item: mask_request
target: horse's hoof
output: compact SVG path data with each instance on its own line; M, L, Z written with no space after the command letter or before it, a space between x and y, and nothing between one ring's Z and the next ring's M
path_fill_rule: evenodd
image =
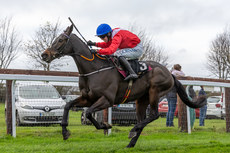
M102 129L111 129L112 127L110 124L106 123L102 123Z
M113 128L112 127L110 124L106 124L106 128L109 129Z
M127 148L133 148L134 146L135 145L130 145L130 144L125 147Z
M130 132L129 135L128 139L129 137L130 139L135 137L137 134L137 132Z
M63 140L67 140L71 134L69 130L65 131L61 134L63 134Z

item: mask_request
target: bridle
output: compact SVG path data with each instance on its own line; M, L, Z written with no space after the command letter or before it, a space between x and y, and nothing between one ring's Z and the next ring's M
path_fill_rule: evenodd
M95 54L92 54L92 58L88 58L78 53L72 53L64 54L63 51L67 44L72 42L70 41L69 41L71 36L67 35L64 31L61 35L65 36L67 39L65 39L66 42L58 48L56 49L57 51L55 55L54 56L54 57L59 58L65 55L69 55L70 56L75 55L79 56L84 59L88 61L93 61L95 58L96 55L97 57L104 60L106 59L108 59L97 54L93 55Z
M95 55L96 56L101 59L104 60L108 60L108 57L103 57L97 54L92 54L92 58L88 58L78 53L70 53L66 54L66 52L64 55L63 51L65 47L66 47L68 43L71 43L70 38L72 37L68 35L64 32L59 36L63 36L62 35L66 37L66 39L64 39L65 43L63 43L60 47L56 49L56 53L52 55L55 58L59 58L66 55L72 56L75 55L79 56L84 59L88 61L93 61L95 59ZM108 67L97 70L86 74L80 74L80 77L86 77L100 72L108 70L115 68L113 65L112 67Z
M68 39L64 39L65 42L66 40L66 42L62 44L59 48L55 49L57 50L56 54L52 55L56 58L59 58L65 55L63 52L64 49L69 42L70 37L71 36L67 35L64 31L60 36L62 35L66 37Z

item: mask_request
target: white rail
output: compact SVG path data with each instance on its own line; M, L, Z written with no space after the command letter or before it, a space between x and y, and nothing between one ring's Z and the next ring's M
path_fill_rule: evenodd
M16 137L16 122L15 105L15 95L14 91L15 87L15 82L18 81L45 81L62 82L78 82L79 78L77 77L58 76L54 76L38 75L29 75L11 74L0 74L0 80L13 80L12 85L12 118L12 136L15 137Z
M54 76L38 75L28 75L12 74L0 74L0 80L11 80L28 81L46 81L63 82L78 82L79 78L80 77L58 76Z
M0 80L13 80L12 87L13 90L15 87L15 81L44 81L61 82L78 82L80 78L76 77L64 76L56 76L38 75L31 75L13 74L0 74ZM230 83L223 82L221 79L220 82L214 81L208 81L190 80L178 80L184 85L188 85L201 86L199 85L207 86L222 87L226 87L230 88ZM16 137L16 127L15 110L15 105L13 95L14 97L14 91L12 91L12 133L13 137ZM112 117L112 111L110 107L108 114L108 121L111 125L112 121L111 119ZM109 135L111 133L110 129L109 131ZM190 132L192 130L189 130L189 134ZM190 125L187 126L190 127Z
M191 80L178 80L184 85L189 85L200 86L201 85L206 86L221 87L230 87L230 83L218 82L205 81Z

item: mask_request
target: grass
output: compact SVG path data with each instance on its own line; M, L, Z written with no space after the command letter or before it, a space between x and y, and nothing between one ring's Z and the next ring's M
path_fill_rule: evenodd
M46 127L37 126L33 127L17 127L17 137L14 138L6 134L6 127L4 119L4 105L0 103L0 152L5 153L53 153L62 152L75 153L79 152L86 153L139 153L143 152L150 153L150 152L157 153L165 152L166 153L201 153L230 152L230 134L225 132L225 120L205 120L206 127L198 127L198 120L196 118L195 127L192 131L192 134L183 133L179 131L178 127L171 127L169 128L165 127L165 118L161 118L147 126L143 131L135 147L130 149L125 148L128 143L129 143L128 134L132 127L132 126L127 127L119 126L113 126L111 136L105 136L102 130L97 130L92 126L84 126L80 124L80 112L70 112L69 124L68 128L72 134L70 138L66 141L62 141L61 127L57 125ZM174 123L178 122L176 117Z

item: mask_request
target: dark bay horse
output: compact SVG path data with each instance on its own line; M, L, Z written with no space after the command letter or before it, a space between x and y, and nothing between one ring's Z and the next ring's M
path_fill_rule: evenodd
M92 113L106 108L111 107L115 104L119 104L121 103L127 88L128 84L114 66L110 60L97 55L91 54L91 53L87 45L79 38L74 33L72 35L73 25L71 25L61 34L56 38L51 47L45 50L41 55L44 61L49 62L57 58L67 55L72 56L77 66L80 75L79 82L79 87L82 94L80 97L66 104L64 111L62 123L62 134L65 141L70 135L70 133L67 129L68 123L68 115L70 108L74 105L78 107L89 107L86 113L86 117L90 120L97 129L108 129L112 127L108 124L104 123L99 123L92 117ZM168 69L158 63L151 61L147 61L148 65L151 66L152 70L142 76L138 79L134 81L130 95L126 101L132 101L136 100L136 111L138 123L130 130L129 138L132 138L127 147L134 147L142 131L145 126L159 117L158 110L158 104L159 98L169 92L173 86L175 86L180 97L185 104L193 108L199 108L205 105L205 101L202 97L193 102L189 100L183 86L176 78L172 76ZM149 117L145 118L146 107L150 104L150 109L151 109Z

